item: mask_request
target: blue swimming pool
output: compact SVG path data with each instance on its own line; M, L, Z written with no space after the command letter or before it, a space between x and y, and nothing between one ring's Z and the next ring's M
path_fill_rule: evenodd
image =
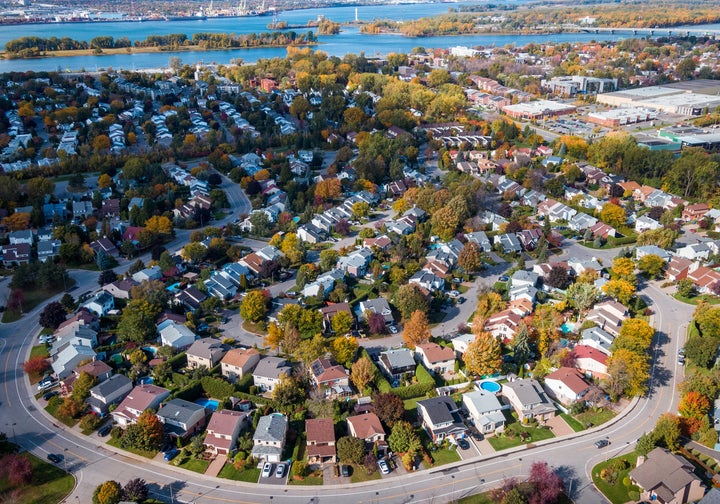
M157 350L157 348L149 346L145 346L147 347L142 347L142 351L143 350L153 355L153 356L156 354Z
M569 332L574 332L575 328L575 324L571 322L564 322L560 327L560 331L564 334L571 333Z
M217 411L218 405L219 405L219 401L212 399L208 399L202 398L204 399L198 399L193 402L213 411Z
M143 377L138 380L140 384L153 384L154 380L153 378L149 376L144 376L146 377Z
M480 388L487 391L492 393L496 393L500 391L501 390L501 386L497 383L493 381L482 381L480 384Z

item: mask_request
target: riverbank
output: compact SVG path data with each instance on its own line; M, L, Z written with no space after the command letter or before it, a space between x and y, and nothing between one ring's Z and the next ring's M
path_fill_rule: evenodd
M47 58L86 56L94 57L141 54L162 53L171 54L189 52L235 51L239 49L285 48L288 47L303 47L316 46L322 44L319 42L303 42L296 44L273 44L259 45L247 47L237 47L225 48L209 47L198 45L194 45L171 47L135 47L102 49L99 52L95 49L85 49L50 51L44 51L40 54L26 57L19 55L12 55L4 51L0 53L0 59L13 60L35 60Z

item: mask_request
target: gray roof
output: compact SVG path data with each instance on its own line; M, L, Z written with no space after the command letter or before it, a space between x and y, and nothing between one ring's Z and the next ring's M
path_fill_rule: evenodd
M495 394L484 390L477 390L463 394L463 402L471 402L478 413L483 414L496 411L502 408Z
M646 245L644 246L640 246L636 248L636 253L641 252L646 255L653 254L658 256L663 259L669 259L671 256L669 252L655 245Z
M292 370L292 368L285 359L272 356L268 356L260 360L253 372L253 376L255 376L278 379L282 373L289 374Z
M283 415L276 413L264 416L259 419L257 427L253 436L253 441L266 442L282 442L288 425L287 418Z
M120 374L114 375L90 389L91 394L94 394L102 397L106 397L115 391L133 383L128 377Z
M711 488L709 492L700 500L698 504L720 504L720 489L716 488Z
M427 414L429 420L435 425L448 422L453 422L454 418L452 412L457 410L458 408L453 399L447 396L443 396L441 397L436 397L420 401L417 402L418 407L424 409Z
M193 355L202 358L210 359L214 362L222 357L226 351L226 348L221 341L215 338L204 338L194 342L187 351L187 355Z
M200 410L205 410L203 406L181 399L175 399L171 400L161 407L157 413L158 417L163 418L171 419L179 423L185 424L189 422L193 414Z
M406 348L400 348L398 349L391 349L384 352L380 355L385 355L389 364L394 368L401 368L416 365L412 351Z

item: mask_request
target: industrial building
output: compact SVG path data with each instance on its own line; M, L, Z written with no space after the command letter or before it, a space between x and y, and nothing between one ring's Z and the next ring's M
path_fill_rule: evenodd
M577 109L574 106L558 102L546 100L540 100L532 102L503 106L501 110L514 119L522 119L537 120L545 118L569 114L573 113Z
M658 114L655 110L643 107L631 107L627 108L612 109L607 111L595 112L588 114L587 120L593 123L612 128L636 123L655 120Z
M596 103L619 107L640 107L649 108L667 113L688 116L698 116L720 106L720 82L706 79L701 79L693 81L681 82L658 86L630 89L610 93L598 94Z

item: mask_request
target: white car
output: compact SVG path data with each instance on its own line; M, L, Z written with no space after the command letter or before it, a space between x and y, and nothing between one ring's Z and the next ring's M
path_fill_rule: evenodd
M456 298L460 296L460 292L456 290L452 290L448 292L448 296L453 297L451 298Z
M38 390L41 391L50 388L56 384L55 380L50 379L52 380L42 380L38 385Z
M392 325L388 328L391 334L397 334L398 332L398 330L396 326Z
M266 462L263 467L261 475L261 477L266 478L270 477L272 473L273 465L272 463Z
M39 342L42 343L51 343L55 341L55 337L52 335L43 335L39 337Z
M385 475L389 474L390 472L389 466L385 460L379 460L378 463L381 473Z

